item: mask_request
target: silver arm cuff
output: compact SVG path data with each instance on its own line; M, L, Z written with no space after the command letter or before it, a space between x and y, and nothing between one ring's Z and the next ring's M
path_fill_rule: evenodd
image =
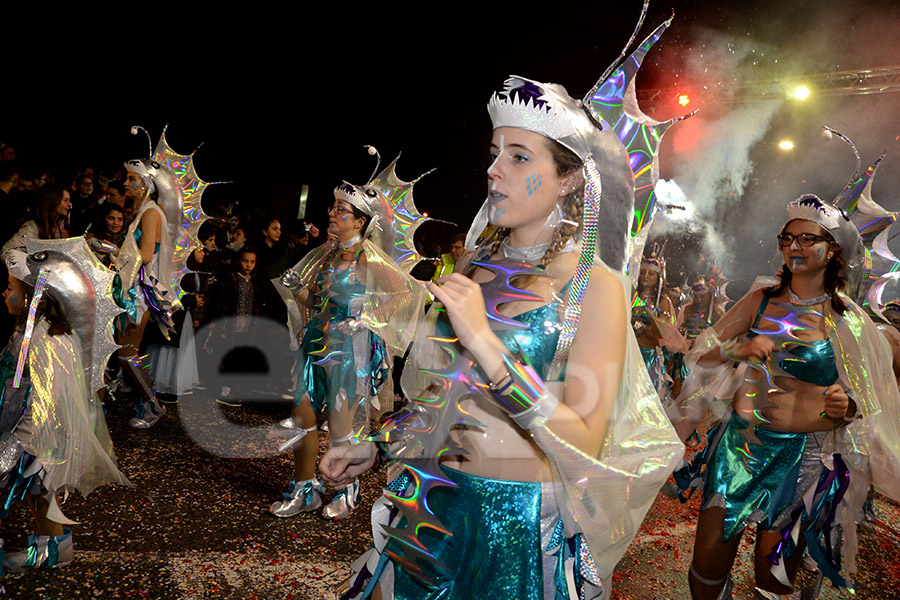
M543 426L556 410L558 406L559 401L556 395L547 389L544 389L537 401L529 409L517 414L510 414L510 418L514 421L522 428L526 430L530 430L536 427Z

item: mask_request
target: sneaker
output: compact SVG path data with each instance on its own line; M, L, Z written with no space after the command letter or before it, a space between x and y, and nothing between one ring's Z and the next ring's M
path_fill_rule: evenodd
M360 491L360 484L358 478L351 483L336 493L331 502L322 510L322 516L327 519L332 519L339 520L346 519L357 507L359 503Z
M314 478L304 482L290 482L290 489L288 493L283 494L284 499L271 505L269 509L270 513L277 517L291 517L303 512L311 512L317 510L322 504L321 493L325 491L325 486L320 480Z
M69 564L74 558L73 534L69 528L65 528L62 536L41 536L34 534L30 535L28 545L24 551L7 554L3 566L10 571L18 573L33 570L60 567Z
M139 405L137 410L138 415L130 419L128 423L129 426L136 429L148 429L154 425L162 416L166 411L164 406L147 401Z
M239 407L242 405L241 400L227 397L215 398L216 403L224 406L235 407Z

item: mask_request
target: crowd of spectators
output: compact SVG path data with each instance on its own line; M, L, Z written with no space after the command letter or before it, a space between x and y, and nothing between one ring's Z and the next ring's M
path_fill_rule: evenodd
M246 355L224 361L238 365L238 370L275 368L280 373L289 374L291 357L284 324L287 320L287 308L271 282L328 237L314 223L301 219L285 223L275 215L240 209L240 204L230 208L203 205L210 218L199 230L200 243L187 262L189 271L182 281L184 310L175 316L176 334L167 340L150 327L142 343L142 352L151 356L155 384L159 393L175 396L219 377L223 359L236 347L268 346L267 356L285 356L281 365L273 365ZM25 156L17 156L14 143L0 141L0 242L4 259L12 249L25 249L25 238L54 239L84 234L96 256L107 266L115 267L115 258L135 215L134 205L142 199L129 197L128 173L120 166L102 170L86 165L64 173L32 165ZM428 242L418 245L420 253L433 259L421 263L412 274L422 280L435 279L450 272L464 251L464 235L456 234L445 249ZM289 393L289 377L272 377L265 393ZM13 322L6 314L0 318L6 337L12 332ZM197 357L190 357L198 367L184 372L185 350ZM216 396L230 396L228 386L216 386ZM248 323L273 323L269 326L248 327ZM190 339L189 349L181 349L184 338ZM1 275L6 279L5 264L0 264Z

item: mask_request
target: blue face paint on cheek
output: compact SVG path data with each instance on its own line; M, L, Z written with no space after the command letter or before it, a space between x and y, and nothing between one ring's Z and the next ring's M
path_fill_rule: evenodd
M822 248L818 248L817 253L819 259L822 259L824 256L824 249Z
M7 302L8 300L9 305L13 307L18 306L19 302L19 297L14 294L9 294Z
M526 187L527 195L530 196L542 185L542 181L541 176L533 173L526 178Z

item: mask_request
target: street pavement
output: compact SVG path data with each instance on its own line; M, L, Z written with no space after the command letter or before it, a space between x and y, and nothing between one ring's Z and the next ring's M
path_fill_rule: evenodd
M266 508L286 491L292 465L289 453L259 458L224 457L221 448L215 448L216 432L199 429L194 418L189 437L181 418L198 405L215 412L215 417L246 427L246 453L261 445L260 428L287 416L290 402L221 407L199 392L181 398L150 431L135 431L126 426L133 404L126 395L108 402L108 420L120 467L135 487L103 486L86 499L72 493L61 507L74 521L76 557L71 565L43 572L5 575L0 581L6 592L1 597L28 599L112 598L205 599L293 599L334 598L333 589L347 574L350 562L370 545L369 507L380 494L385 478L383 471L362 477L362 506L345 521L330 522L313 513L282 520L269 515ZM638 535L614 575L614 598L622 600L688 600L687 575L699 498L685 504L660 496L652 507ZM861 528L857 598L877 600L900 598L900 506L880 498L875 501L879 522ZM0 526L7 551L19 549L33 526L26 504L20 503ZM752 599L752 533L746 533L733 574L736 581L735 599ZM850 597L825 583L819 598L827 600ZM327 433L319 438L323 451L327 444Z

